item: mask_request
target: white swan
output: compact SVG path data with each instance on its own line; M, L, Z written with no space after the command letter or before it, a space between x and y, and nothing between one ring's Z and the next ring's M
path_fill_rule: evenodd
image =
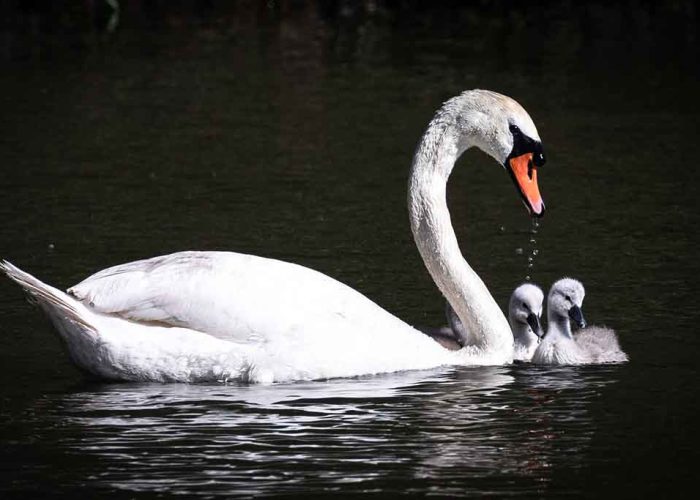
M513 334L514 360L521 361L530 361L538 343L541 332L540 320L543 306L543 291L537 286L526 282L515 289L509 300L508 317L509 324ZM473 342L472 337L448 302L446 308L446 316L449 326L436 329L421 329L421 331L432 338L446 348L452 350L457 350Z
M471 90L447 101L437 112L424 134L415 153L409 181L408 208L415 241L431 276L473 334L475 342L457 352L448 351L356 291L321 273L293 264L253 256L224 252L184 252L120 265L99 272L68 290L68 296L4 261L0 268L34 297L55 324L74 362L83 370L105 379L191 382L217 380L268 382L351 376L411 369L421 369L448 364L500 364L512 361L512 339L508 323L482 281L461 256L446 204L446 183L457 158L468 148L477 146L507 168L531 214L540 217L545 209L537 184L537 169L545 160L536 127L524 109L512 99L490 91Z
M553 284L550 290L547 303L548 317L548 328L533 356L532 361L539 364L586 364L624 362L628 360L627 356L621 349L615 332L611 329L599 327L586 327L586 322L581 311L582 302L585 296L585 289L579 281L569 278L563 278ZM574 321L582 329L577 334L572 335L570 321Z

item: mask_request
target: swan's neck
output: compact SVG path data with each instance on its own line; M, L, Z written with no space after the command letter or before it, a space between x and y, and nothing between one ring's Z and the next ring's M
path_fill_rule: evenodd
M548 314L548 325L547 336L553 336L551 337L559 336L569 338L573 338L572 333L569 317L567 316L555 314Z
M456 112L443 108L429 125L415 154L409 181L408 207L413 235L421 255L430 274L440 290L452 306L469 333L472 343L482 349L503 354L511 359L513 351L513 339L507 320L484 284L462 255L452 226L446 198L447 181L457 158L468 148L478 144L481 138L477 127L464 118L458 123Z

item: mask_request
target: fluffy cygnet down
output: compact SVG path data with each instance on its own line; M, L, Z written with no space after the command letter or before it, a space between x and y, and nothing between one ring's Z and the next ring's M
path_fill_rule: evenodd
M579 281L569 278L563 278L553 284L549 292L547 303L548 328L532 357L532 362L540 364L589 364L623 362L628 360L627 356L621 349L615 332L609 328L599 327L587 327L581 308L585 295L585 289ZM571 325L572 321L582 328L576 335L572 334Z

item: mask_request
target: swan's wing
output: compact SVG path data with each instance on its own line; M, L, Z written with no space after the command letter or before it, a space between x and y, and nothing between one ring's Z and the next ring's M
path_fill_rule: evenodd
M96 273L67 290L68 294L76 298L92 309L105 314L118 316L137 321L160 323L172 326L185 326L188 305L193 299L190 288L199 282L214 264L215 256L191 252L183 252L124 264L108 268Z
M188 328L226 339L248 342L271 340L279 336L291 336L302 331L305 338L312 334L327 335L341 323L359 329L400 328L407 326L355 290L325 275L304 267L271 259L228 252L183 252L108 268L91 276L67 291L96 312L122 317L133 321Z

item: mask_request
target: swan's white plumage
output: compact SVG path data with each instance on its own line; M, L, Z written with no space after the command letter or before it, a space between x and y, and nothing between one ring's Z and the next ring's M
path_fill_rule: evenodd
M275 280L262 287L258 274L254 287L247 287L249 301L257 296L269 321L260 323L254 308L241 312L250 315L250 322L238 321L240 341L235 340L235 331L227 341L195 329L178 326L162 326L174 312L194 310L183 304L180 310L172 302L167 309L162 301L157 308L134 308L147 322L136 321L135 313L128 320L118 296L125 292L126 265L102 271L94 286L86 286L97 274L80 284L86 298L97 299L94 307L45 284L7 262L0 264L0 269L25 289L48 315L58 330L74 362L82 369L101 378L114 380L180 382L231 381L262 383L342 377L415 369L426 369L448 364L498 364L498 359L471 347L456 351L448 351L352 289L315 271L278 261L271 261L288 272L285 277L298 277L304 282L325 286L326 296L311 294L316 300L316 310L303 300L303 290L289 290ZM246 282L244 276L255 271L255 263L269 269L268 259L232 253L213 252L208 256L219 262L247 260L247 271L237 275L241 286ZM104 300L101 307L121 305L119 309L121 316L98 311L99 297L113 294L112 301ZM186 252L156 259L186 264L194 252ZM207 290L200 290L201 315L216 314L216 310L206 306ZM323 307L328 304L345 305L345 312L328 313ZM263 301L271 292L281 305L279 309ZM183 291L194 284L167 282L173 289ZM108 285L110 275L120 277L119 284ZM188 317L184 314L176 321L182 326ZM142 262L135 263L142 273L146 266ZM198 258L206 257L207 252L195 252ZM207 323L190 321L200 327ZM155 314L155 310L169 312Z
M493 355L500 354L501 363L511 362L513 354L512 334L508 322L482 280L463 258L452 226L446 198L446 184L458 157L468 148L477 147L503 165L515 144L509 125L516 124L535 141L540 141L535 126L527 113L516 101L491 91L473 89L449 100L436 112L416 150L409 178L408 204L411 227L417 247L431 276L440 290L454 309L470 336L474 346Z
M277 318L266 340L251 343L249 335L244 342L220 339L194 329L162 326L154 323L142 323L99 312L75 299L5 262L0 269L24 288L49 315L64 341L73 360L80 368L102 378L115 380L179 382L232 381L265 383L285 381L322 379L414 369L425 369L448 364L494 364L471 348L456 352L448 351L377 306L359 293L314 271L312 279L330 280L328 291L336 289L348 294L347 303L363 324L341 321L323 314L312 315L305 323L292 323L303 318L304 311L294 311L289 327L285 328L280 314L282 310L266 308L266 313ZM292 299L285 311L291 311L300 294L286 295L278 291L278 298ZM217 259L247 258L251 256L215 252L212 256ZM292 266L292 274L306 269L276 261L281 267ZM243 331L250 331L256 327L248 323ZM361 310L372 317L361 318ZM280 335L271 339L273 330ZM175 261L182 254L172 254ZM325 302L319 302L320 312Z
M115 315L138 322L152 322L202 331L221 339L247 343L269 342L296 336L341 337L333 331L344 326L368 332L384 331L385 335L400 334L413 335L413 329L355 290L321 273L295 264L249 255L227 252L181 252L173 254L125 264L103 270L69 289L68 293L98 312Z
M473 90L447 101L427 128L415 154L409 182L409 216L414 237L431 276L473 334L474 343L456 351L448 351L356 291L321 273L290 263L227 252L183 252L113 267L97 273L69 289L69 296L5 262L0 269L25 289L49 315L65 342L72 358L80 368L105 379L196 382L219 380L269 382L343 377L412 369L425 369L447 364L498 365L512 360L513 348L509 325L482 281L462 257L450 221L444 190L453 164L465 149L476 145L502 164L514 143L508 127L513 122L538 142L537 130L526 112L514 100L489 91Z

